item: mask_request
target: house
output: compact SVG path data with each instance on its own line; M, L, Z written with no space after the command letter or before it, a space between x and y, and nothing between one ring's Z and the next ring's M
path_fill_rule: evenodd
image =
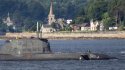
M100 22L96 21L94 23L93 18L90 22L90 30L93 31L97 31L98 29L99 23Z
M70 19L69 19L65 21L67 22L65 23L69 24L73 21Z
M103 21L99 23L101 24L99 25L100 27L100 31L104 31L104 25Z
M93 18L90 22L90 23L76 24L72 25L72 29L75 31L79 30L83 31L98 31L96 30L104 31L104 23L101 21L93 21ZM79 29L79 28L80 28L81 29ZM115 27L115 29L116 29L116 28Z
M90 31L90 24L86 23L85 22L82 26L81 24L81 31Z
M104 26L103 26L103 23L100 24L100 22L97 21L94 22L93 20L90 21L90 23L85 23L81 26L81 31L96 31L99 30L100 27L101 27L101 30L103 30ZM100 25L101 25L101 26ZM100 26L100 27L99 26Z
M119 28L117 27L109 27L109 30L117 30Z

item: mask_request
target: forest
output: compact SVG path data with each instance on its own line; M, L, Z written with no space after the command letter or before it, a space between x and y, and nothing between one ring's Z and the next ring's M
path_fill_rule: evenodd
M92 19L94 20L103 21L105 26L105 27L112 26L119 26L122 30L125 24L125 1L123 0L53 0L53 10L56 17L57 18L72 19L74 20L72 24L81 24L87 22L88 22ZM41 23L47 23L47 18L49 11L50 4L50 0L0 0L0 31L6 31L7 28L11 28L12 27L7 27L3 22L3 18L4 20L7 16L8 11L10 14L11 19L15 22L15 26L20 27L20 30L26 30L26 31L30 29L33 30L35 30L35 26L37 21L39 21Z
M88 22L92 19L94 20L103 21L105 27L108 31L108 27L114 27L112 26L117 27L120 29L118 30L123 30L125 25L125 1L123 0L89 0L86 4L86 5L83 9L79 14L80 15L76 15L79 16L75 18L74 23L78 24L79 22L79 24L84 22Z

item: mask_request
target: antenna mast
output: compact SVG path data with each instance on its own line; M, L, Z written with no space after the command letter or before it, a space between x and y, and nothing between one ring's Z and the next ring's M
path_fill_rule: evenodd
M39 38L39 23L37 21L37 33L36 31L37 35L37 38Z

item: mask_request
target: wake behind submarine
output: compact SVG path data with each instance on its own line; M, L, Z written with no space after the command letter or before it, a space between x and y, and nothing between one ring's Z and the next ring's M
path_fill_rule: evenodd
M3 61L27 61L36 60L34 61L41 60L103 60L116 59L116 58L108 56L108 55L101 54L88 52L89 53L60 53L52 52L51 47L50 49L50 45L47 39L35 38L22 38L18 39L15 39L7 40L6 44L0 49L0 60Z

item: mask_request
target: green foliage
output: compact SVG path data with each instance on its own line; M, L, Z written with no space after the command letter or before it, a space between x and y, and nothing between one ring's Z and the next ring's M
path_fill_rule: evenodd
M112 24L112 22L113 24L112 19L109 15L107 11L106 13L105 13L102 15L103 19L102 20L104 24L105 29L108 30L108 27L113 25Z
M71 31L73 29L69 26L66 26L64 29L64 31Z
M10 15L13 20L14 20L15 24L16 27L17 25L18 29L19 29L23 28L24 32L26 30L32 29L30 30L34 30L34 26L33 28L28 28L31 27L34 23L35 25L36 21L42 21L46 23L48 14L49 12L50 0L0 0L0 19L2 19L6 17L8 12L10 12ZM83 8L86 2L86 0L53 0L53 6L54 12L56 16L56 18L69 18L71 19L75 17L81 8ZM1 23L2 21L2 20L0 21Z
M87 22L89 20L85 17L78 17L74 20L73 24L83 24L83 22Z
M7 26L5 24L1 23L0 24L0 32L6 32Z
M118 30L122 31L123 29L124 31L124 21L122 22L121 23Z
M125 1L123 0L89 0L87 3L86 8L85 6L82 10L78 10L82 12L80 14L79 12L78 18L74 19L78 21L76 22L74 20L74 23L84 23L86 21L81 21L81 19L85 19L90 20L92 19L102 21L104 22L104 26L105 26L107 30L109 26L117 26L121 29L118 30L122 30L123 26L124 28L125 23L123 23L125 19ZM83 17L79 19L78 19L79 17Z
M25 19L24 22L24 27L25 31L36 31L36 23L38 23L32 20L34 19Z
M111 15L111 16L115 17L116 26L120 25L123 20L124 22L125 16L124 18L125 14L125 1L123 0L113 0L109 2L112 4L109 4L109 12Z
M54 12L56 16L56 18L69 18L74 19L73 23L76 24L81 24L85 22L90 22L88 21L92 19L97 20L103 20L103 21L105 24L106 28L108 28L108 26L112 26L116 25L117 26L124 27L125 23L124 21L125 19L125 1L123 0L53 0L53 6ZM0 22L2 22L2 19L6 17L8 12L10 12L10 15L11 17L14 21L16 26L21 29L30 31L35 31L36 20L37 21L42 21L46 23L48 14L49 12L50 0L0 0ZM2 31L6 31L6 26L4 24L0 24L0 30ZM67 29L65 30L71 29L67 27Z
M57 23L52 23L51 26L56 29L60 29L61 28L59 24Z
M87 15L89 19L100 20L102 19L101 15L105 12L107 11L107 1L105 0L90 0L87 4L86 11L86 15Z

